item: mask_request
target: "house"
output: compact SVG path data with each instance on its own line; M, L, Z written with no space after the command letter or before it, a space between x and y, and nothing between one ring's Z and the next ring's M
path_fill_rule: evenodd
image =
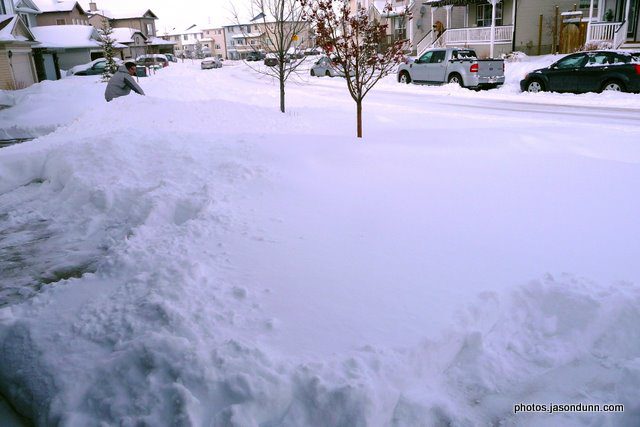
M587 23L586 43L592 45L604 45L608 47L619 48L619 47L640 48L640 0L587 0L581 2L582 6L588 6L589 12L586 16L588 24Z
M130 50L125 50L124 55L131 54L133 58L142 54L165 53L173 53L174 47L174 43L163 39L157 36L155 22L158 18L150 9L125 10L121 11L115 10L99 9L97 2L90 2L88 14L89 18L89 23L97 29L102 30L106 20L113 30L124 29L138 32L143 35L145 49L141 49L135 39L133 43L135 54ZM120 31L120 35L125 36L126 31ZM124 44L132 46L129 42Z
M32 29L34 35L40 43L39 48L43 48L49 51L57 53L60 68L67 70L77 65L84 64L96 59L104 56L101 41L101 36L97 30L91 25L67 25L63 26L53 25L51 26L40 26ZM127 47L123 45L115 44L116 51Z
M32 46L36 44L35 37L23 20L16 13L14 0L0 0L0 89L11 90L19 89L29 86L37 81L37 75L32 50Z
M78 2L74 1L50 0L31 0L37 6L41 13L37 15L37 26L64 25L89 25L88 16L85 11Z
M227 58L236 60L241 59L245 59L250 52L255 51L275 52L275 47L270 39L269 34L274 34L276 22L274 18L265 18L264 14L259 14L248 23L224 26L224 39L226 43ZM301 49L306 49L315 45L310 28L308 23L292 21L284 24L290 25L288 33L293 26L300 27L294 43L296 48Z
M225 36L225 32L223 27L214 27L210 26L203 26L203 39L210 40L211 46L211 56L223 58L227 58L226 43Z
M40 10L33 0L14 0L15 13L19 15L27 27L31 28L38 25L37 22L37 16L41 14Z
M170 34L164 37L167 40L175 44L175 53L178 57L189 58L193 58L197 57L196 52L199 44L202 51L200 56L210 56L212 53L213 40L204 36L204 31L199 25L192 25L184 30Z
M139 30L131 28L113 28L112 31L111 38L117 43L126 46L121 52L121 59L134 58L147 53L147 37Z

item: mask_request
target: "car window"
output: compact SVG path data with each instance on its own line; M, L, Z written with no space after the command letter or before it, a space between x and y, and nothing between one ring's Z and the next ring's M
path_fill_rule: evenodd
M430 63L441 63L444 61L445 57L446 51L442 50L443 51L434 51L432 56L431 59Z
M581 54L579 55L572 55L564 58L556 63L556 68L561 69L576 68L582 66L582 64L586 62L586 56Z
M608 54L603 52L599 52L594 54L590 54L588 57L588 61L586 64L587 67L592 66L600 66L607 65L613 62L611 56Z
M427 52L420 57L418 61L420 63L429 63L431 60L432 55L434 54L434 51L431 51Z
M632 56L623 55L617 54L611 54L611 63L614 64L625 63L625 64L633 61L634 60Z
M105 69L107 64L103 61L96 63L93 68L99 70Z

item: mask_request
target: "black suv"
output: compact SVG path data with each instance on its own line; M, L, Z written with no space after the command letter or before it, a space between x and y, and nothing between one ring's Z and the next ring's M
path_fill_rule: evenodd
M611 91L634 92L640 92L640 54L635 52L617 51L591 51L568 55L546 68L536 70L527 74L520 84L522 91L533 92L548 91L577 93Z

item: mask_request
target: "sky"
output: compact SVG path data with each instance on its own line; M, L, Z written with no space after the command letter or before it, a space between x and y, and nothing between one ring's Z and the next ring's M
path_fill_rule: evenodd
M158 35L180 31L194 24L220 26L233 23L233 7L237 8L239 13L248 12L250 1L246 0L235 1L227 0L191 0L187 2L180 0L96 0L98 9L103 8L113 10L151 9L160 19L156 22ZM89 0L83 0L79 3L88 10Z

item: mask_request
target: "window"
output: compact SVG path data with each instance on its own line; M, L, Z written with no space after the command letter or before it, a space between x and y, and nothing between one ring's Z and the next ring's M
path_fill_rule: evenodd
M440 51L434 51L430 61L430 63L442 63L445 59L445 57L446 51L442 50Z
M188 41L188 34L185 34L183 37L184 40L187 41Z
M580 0L580 2L579 7L582 9L589 9L591 1L589 0ZM593 3L597 3L597 0L596 2Z
M492 6L489 4L478 4L477 7L477 27L486 27L491 26L492 22ZM496 11L496 20L495 25L500 26L502 25L502 3L498 3Z
M406 20L404 16L400 16L402 17L396 17L394 20L394 35L396 39L402 39L406 38Z
M0 0L0 14L6 14L6 9L2 0Z
M153 24L146 24L147 31L147 35L155 35L154 33Z
M31 27L29 17L27 14L20 14L20 16L22 20L27 27ZM0 4L1 2L1 0L0 0Z
M577 68L582 66L583 63L586 62L586 58L584 54L580 54L576 55L572 55L564 58L556 63L556 68L561 69Z
M64 19L57 19L56 21L56 25L64 25L66 24L66 20Z
M434 51L429 51L421 56L416 62L421 63L429 63L434 53Z

